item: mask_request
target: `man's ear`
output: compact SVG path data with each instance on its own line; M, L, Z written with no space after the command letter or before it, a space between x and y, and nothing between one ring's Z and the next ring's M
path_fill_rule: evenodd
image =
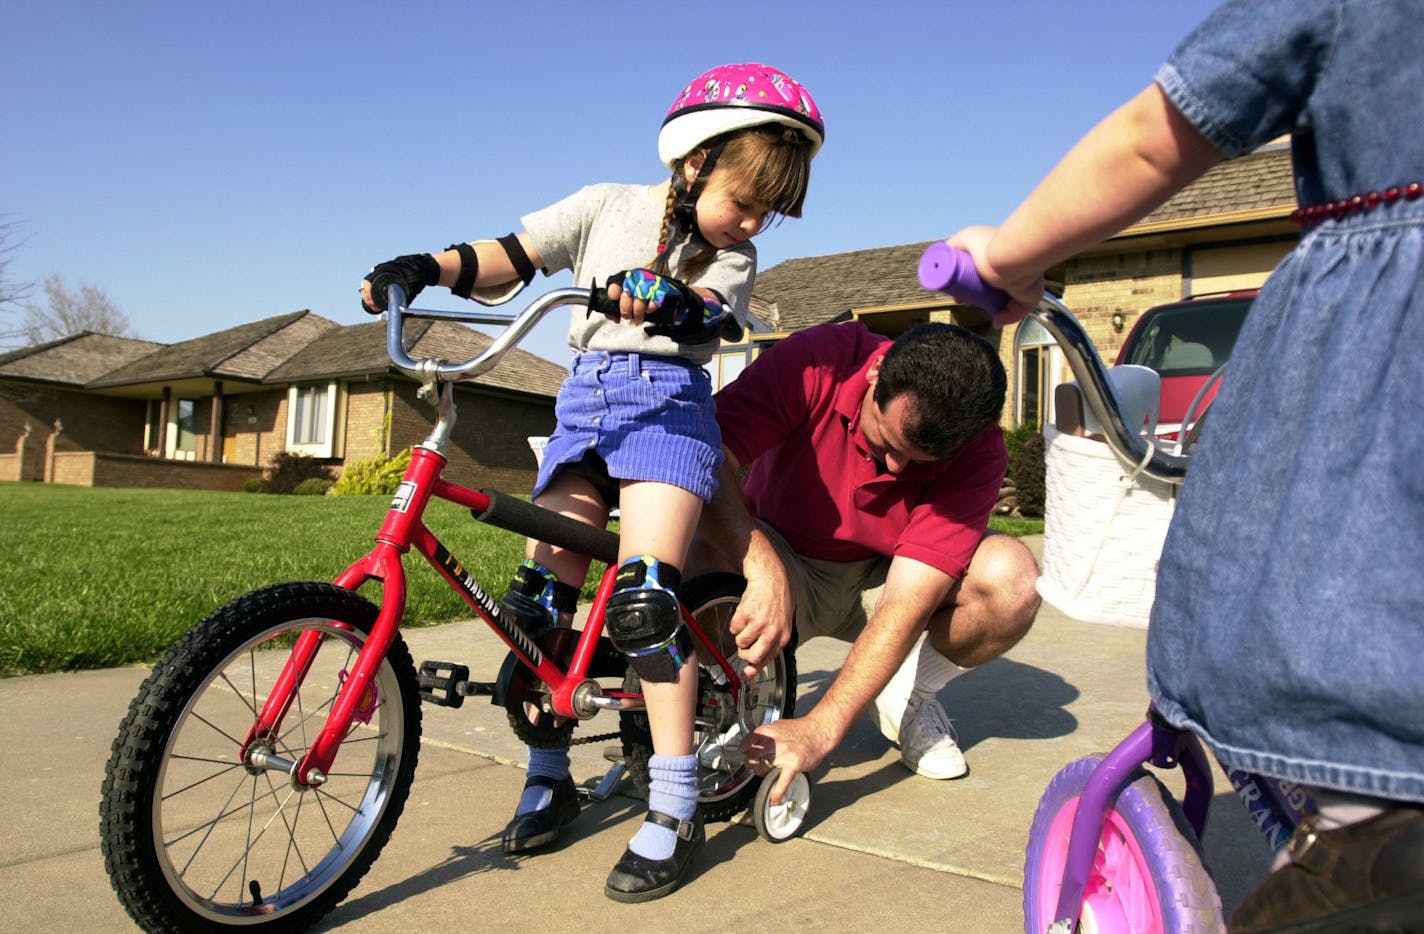
M872 390L878 381L880 367L884 357L883 352L875 357L867 373L867 377L870 386Z

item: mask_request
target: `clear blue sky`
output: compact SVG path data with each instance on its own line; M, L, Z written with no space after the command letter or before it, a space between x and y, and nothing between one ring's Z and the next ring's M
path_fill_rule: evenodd
M38 283L52 272L100 287L129 317L139 336L169 343L302 308L345 324L369 320L358 308L357 281L378 260L518 230L520 216L595 181L655 182L664 177L654 142L664 112L688 79L726 61L766 61L809 86L827 118L827 143L816 161L804 219L786 221L757 238L763 270L781 260L932 239L971 223L998 223L1087 128L1145 84L1174 44L1215 5L1209 0L991 0L982 3L821 0L693 4L455 0L427 3L7 0L0 14L0 213L29 236L9 270L13 281ZM560 361L566 317L538 328L528 349ZM427 290L417 306L457 305L445 290Z

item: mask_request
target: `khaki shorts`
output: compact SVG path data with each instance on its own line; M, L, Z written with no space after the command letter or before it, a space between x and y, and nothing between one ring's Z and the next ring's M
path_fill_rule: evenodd
M851 561L833 561L810 558L797 554L779 532L764 522L758 522L775 547L786 569L796 603L794 622L799 642L822 635L851 643L860 635L880 598L890 562L888 556Z

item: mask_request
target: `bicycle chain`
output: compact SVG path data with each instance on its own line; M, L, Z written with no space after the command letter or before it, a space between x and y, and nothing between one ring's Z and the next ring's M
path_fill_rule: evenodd
M577 739L571 739L570 746L606 741L612 739L617 739L621 737L621 732L612 732L608 733L595 735Z

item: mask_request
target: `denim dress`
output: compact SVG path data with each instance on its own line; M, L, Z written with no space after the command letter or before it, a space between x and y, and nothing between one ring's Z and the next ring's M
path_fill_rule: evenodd
M1158 73L1157 81L1184 116L1227 155L1238 155L1283 133L1291 134L1297 197L1303 207L1368 195L1352 210L1310 212L1301 241L1270 277L1248 316L1193 461L1163 551L1148 639L1149 687L1154 703L1172 723L1194 730L1231 767L1361 794L1424 802L1424 343L1424 199L1407 197L1408 184L1424 181L1424 16L1417 0L1245 0L1225 4L1188 36Z

